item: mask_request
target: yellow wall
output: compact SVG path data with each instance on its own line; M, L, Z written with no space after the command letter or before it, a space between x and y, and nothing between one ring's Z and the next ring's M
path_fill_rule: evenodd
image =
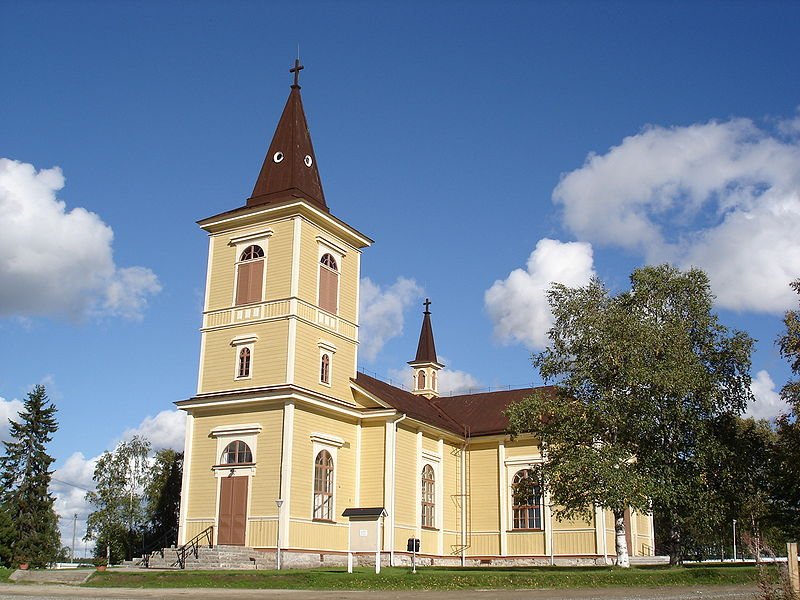
M415 533L417 525L417 506L418 488L421 484L421 476L418 472L417 433L400 425L397 432L396 445L396 480L395 505L396 525L410 527ZM395 537L397 549L406 550L406 539L397 533Z
M281 320L248 324L232 328L218 329L202 333L205 339L205 351L203 369L199 393L227 390L233 390L284 383L286 379L286 368L288 352L288 321ZM235 380L237 365L237 348L230 344L236 336L256 334L258 338L253 347L251 362L251 378Z
M258 233L270 229L275 233L266 241L266 300L286 298L290 295L291 263L293 228L291 219L284 219L266 223L258 226L241 228L211 237L211 269L210 286L208 292L208 310L218 310L232 306L235 275L235 264L238 258L236 254L237 250L235 246L230 245L231 238Z
M296 337L295 368L295 383L303 387L353 403L350 385L350 379L356 375L354 371L355 344L339 337L326 330L298 321ZM320 340L333 343L337 349L332 356L330 386L320 383Z
M317 286L319 263L319 242L315 239L319 236L347 252L339 266L340 275L339 280L339 316L353 323L357 322L357 307L356 303L358 280L358 267L360 252L350 247L337 237L325 232L319 227L313 223L303 220L301 234L299 298L313 305L317 305Z
M337 522L347 523L347 519L340 516L344 509L356 506L355 490L356 426L355 421L349 422L330 416L326 416L310 408L299 405L295 408L290 512L293 519L309 520L313 518L313 495L314 455L311 434L316 433L336 436L344 440L344 445L336 450L334 469L335 486L334 493L334 517ZM295 530L294 524L291 530L291 545L295 544Z
M216 520L217 481L211 466L220 463L217 439L210 436L210 432L218 426L259 423L263 430L258 434L255 451L256 472L250 482L251 502L249 516L275 516L276 510L274 499L279 497L280 463L282 436L282 407L262 407L239 408L237 413L225 414L220 411L195 412L191 445L190 488L188 496L187 519ZM187 537L192 533L187 525Z
M469 451L470 472L471 523L473 532L499 532L499 514L498 471L498 454L497 445L483 446L473 443ZM499 538L498 533L494 536Z
M507 536L508 555L545 555L545 532L509 532Z
M384 422L367 421L362 424L360 459L360 507L384 507L384 479L385 429Z

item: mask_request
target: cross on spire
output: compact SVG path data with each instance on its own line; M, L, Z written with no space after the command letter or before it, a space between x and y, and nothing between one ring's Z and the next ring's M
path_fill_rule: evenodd
M291 88L300 88L299 83L299 74L300 70L304 69L304 66L300 64L300 58L295 59L295 63L294 67L289 70L289 72L294 74L294 82Z
M425 309L424 314L430 314L429 307L431 304L431 302L427 297L424 303Z

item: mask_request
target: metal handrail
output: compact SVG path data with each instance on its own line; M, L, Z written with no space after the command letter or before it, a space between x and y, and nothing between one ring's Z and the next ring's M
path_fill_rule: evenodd
M207 541L207 545L209 548L213 548L213 525L208 527L193 538L188 542L176 550L177 558L175 565L182 569L185 569L186 558L189 553L193 554L195 559L199 558L199 549L201 546L200 542L204 537Z
M149 568L150 559L157 553L160 553L162 558L164 557L164 548L175 542L177 532L177 528L172 528L157 539L152 541L148 545L143 544L141 553L140 566L145 568Z

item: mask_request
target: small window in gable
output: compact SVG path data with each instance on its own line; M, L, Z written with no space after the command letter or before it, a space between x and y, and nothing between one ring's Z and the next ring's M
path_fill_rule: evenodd
M321 383L328 384L330 383L330 358L329 354L325 353L321 356L320 379Z
M244 442L239 439L228 444L225 448L223 452L221 464L227 465L244 464L249 464L253 462L252 453L249 446Z
M239 305L253 303L262 301L263 291L264 265L264 252L260 245L250 245L241 253L237 267L236 304Z
M239 354L238 371L238 378L248 378L250 374L251 350L247 347L245 347L240 350Z
M338 293L339 273L337 261L331 253L324 253L320 260L319 271L319 285L318 304L321 309L334 314L338 311Z

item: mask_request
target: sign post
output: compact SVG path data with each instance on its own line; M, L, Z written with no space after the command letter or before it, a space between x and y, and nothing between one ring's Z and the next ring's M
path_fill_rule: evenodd
M787 555L789 575L790 583L792 591L796 594L800 594L800 569L798 563L798 554L797 543L787 543Z
M416 538L408 538L407 543L407 551L412 552L412 573L416 573L416 555L420 549L420 540Z

